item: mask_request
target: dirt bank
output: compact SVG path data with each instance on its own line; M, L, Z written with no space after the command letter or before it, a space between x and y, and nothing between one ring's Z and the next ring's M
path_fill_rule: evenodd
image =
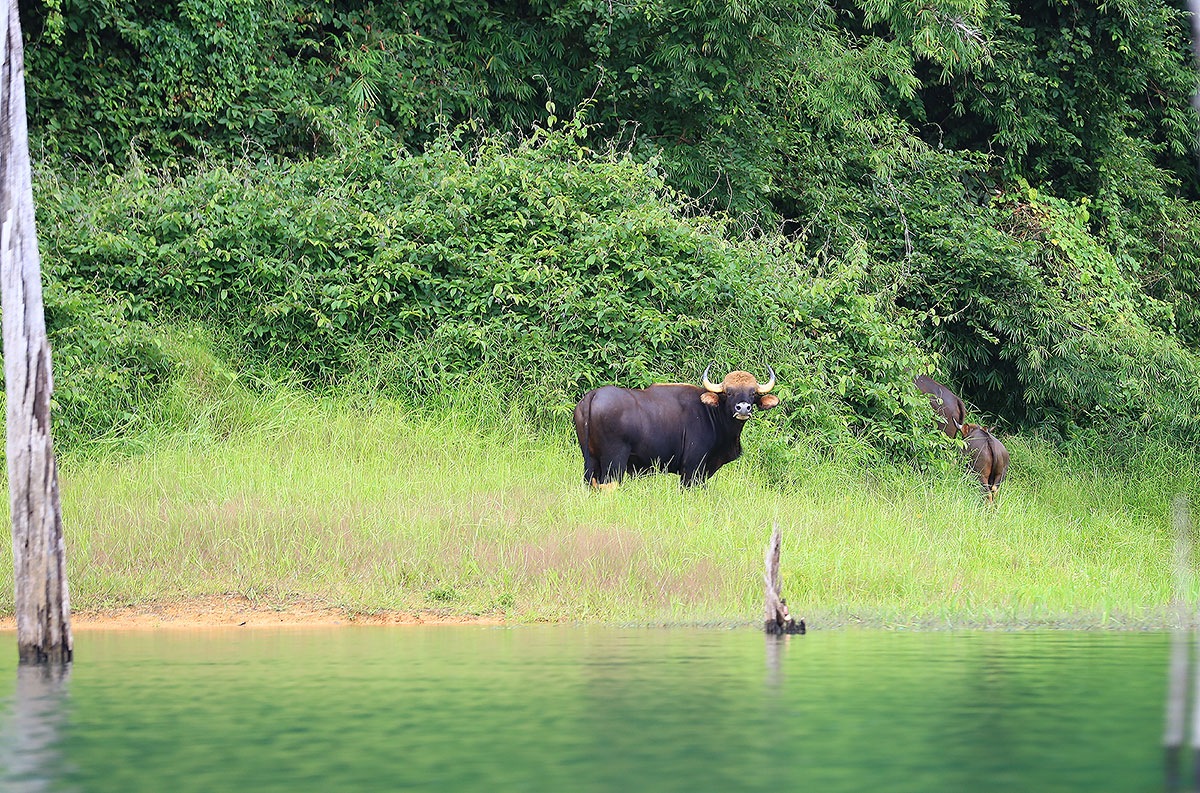
M381 625L432 625L501 624L505 621L497 616L466 616L441 614L434 612L394 612L362 613L303 600L276 602L253 601L242 596L230 595L151 603L142 605L93 610L74 611L72 615L72 630L188 629L205 628L310 627ZM0 631L15 630L15 617L0 615Z

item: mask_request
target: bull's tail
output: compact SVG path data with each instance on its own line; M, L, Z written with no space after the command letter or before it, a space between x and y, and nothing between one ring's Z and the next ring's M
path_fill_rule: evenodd
M594 400L594 392L590 392L582 398L575 410L574 421L577 436L584 462L584 482L590 485L596 485L596 466L595 455L590 443L591 414L592 404Z

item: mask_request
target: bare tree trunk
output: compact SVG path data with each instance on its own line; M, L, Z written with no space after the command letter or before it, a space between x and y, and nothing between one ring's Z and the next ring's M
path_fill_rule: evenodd
M764 598L765 602L764 617L764 629L769 634L803 634L806 630L804 619L797 622L791 617L780 591L780 576L781 534L778 524L775 522L770 540L766 547L764 555L765 570L764 577Z
M6 0L0 39L0 81L0 179L0 298L2 302L3 349L7 404L7 458L13 538L18 649L21 662L63 662L71 660L73 650L60 500L50 427L51 365L43 312L40 265L35 227L25 101L23 48L16 0Z

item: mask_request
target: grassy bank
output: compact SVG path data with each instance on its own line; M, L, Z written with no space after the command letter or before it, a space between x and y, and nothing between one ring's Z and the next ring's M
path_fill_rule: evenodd
M1144 475L1110 476L1099 459L1073 460L1043 446L1010 439L1014 467L998 509L984 508L972 483L943 472L853 468L813 456L793 464L793 482L781 489L757 471L753 455L723 469L706 489L680 493L677 476L657 476L629 482L614 494L590 494L580 483L580 461L565 423L560 437L537 437L515 422L504 430L469 422L467 404L418 415L391 402L276 396L244 412L248 427L231 433L175 432L142 454L62 461L62 484L73 606L91 608L227 593L281 605L298 596L362 611L436 609L454 613L496 613L513 620L746 623L759 619L762 550L774 520L784 529L783 589L794 609L818 627L855 623L896 626L1041 625L1149 627L1165 624L1171 577L1168 501L1175 487L1169 467L1148 461ZM0 612L12 613L11 549L0 548Z

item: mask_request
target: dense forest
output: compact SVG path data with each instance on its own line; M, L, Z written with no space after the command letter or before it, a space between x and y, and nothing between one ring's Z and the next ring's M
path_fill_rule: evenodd
M576 398L595 383L695 379L706 364L777 370L786 410L773 412L783 440L801 437L829 446L854 442L892 459L921 459L944 447L910 378L924 370L951 384L992 424L1066 443L1145 437L1186 447L1200 440L1200 226L1195 72L1186 11L1154 0L1093 4L1064 0L885 2L881 0L551 0L371 3L276 0L51 0L23 4L28 98L48 319L55 358L59 438L78 445L124 432L146 418L180 369L178 329L203 327L236 368L285 373L313 390L353 379L412 402L485 380L536 422L564 423Z

